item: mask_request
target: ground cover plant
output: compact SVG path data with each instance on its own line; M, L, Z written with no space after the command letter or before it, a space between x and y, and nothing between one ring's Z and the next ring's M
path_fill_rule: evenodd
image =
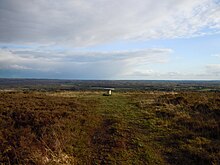
M216 92L167 92L149 91L115 92L112 96L108 97L102 96L103 92L98 91L58 92L0 92L0 163L3 164L216 164L220 164L220 93Z

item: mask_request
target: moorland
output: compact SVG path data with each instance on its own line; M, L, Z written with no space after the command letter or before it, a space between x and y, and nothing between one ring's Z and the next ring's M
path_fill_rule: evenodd
M16 80L6 80L0 82L0 164L151 164L179 164L177 165L194 164L207 165L220 164L220 95L218 82L212 82L208 83L202 82L154 82L132 82L133 86L127 82L123 82L117 83L117 81L107 82L103 81L83 84L83 81L77 84L61 81L61 84L52 82L43 84L33 80L29 83L25 82L15 83ZM104 90L100 87L115 87L112 96L103 96Z

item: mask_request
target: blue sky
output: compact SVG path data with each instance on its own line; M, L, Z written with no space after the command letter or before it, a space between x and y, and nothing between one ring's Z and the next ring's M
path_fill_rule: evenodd
M148 80L152 79L163 80L220 80L220 4L218 0L183 0L179 1L171 0L164 1L160 0L156 2L152 0L102 0L83 0L77 1L67 0L61 1L55 0L51 1L37 0L22 0L18 1L10 0L0 0L0 78L40 78L73 79L135 79Z

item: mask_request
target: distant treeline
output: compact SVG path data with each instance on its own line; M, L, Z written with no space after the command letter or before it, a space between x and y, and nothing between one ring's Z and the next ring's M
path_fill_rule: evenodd
M59 90L101 90L104 88L115 88L120 91L141 90L148 90L153 91L151 90L164 91L181 91L185 90L190 91L220 91L220 81L203 81L175 80L120 80L71 80L49 79L12 79L0 78L0 89L3 90L9 89L22 90L44 90L48 91Z

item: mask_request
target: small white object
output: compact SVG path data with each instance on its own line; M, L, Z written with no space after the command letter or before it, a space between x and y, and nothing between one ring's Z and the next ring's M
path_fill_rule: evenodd
M111 95L112 93L110 88L108 91L108 95Z

